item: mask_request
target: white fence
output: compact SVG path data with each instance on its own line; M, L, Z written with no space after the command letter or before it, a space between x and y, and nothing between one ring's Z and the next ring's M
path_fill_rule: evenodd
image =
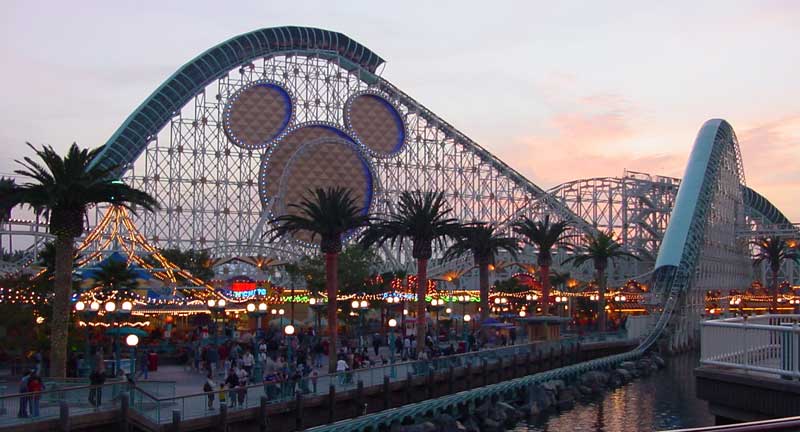
M740 317L705 321L701 323L701 364L734 368L746 371L777 375L786 378L800 378L800 315L759 315L748 317Z

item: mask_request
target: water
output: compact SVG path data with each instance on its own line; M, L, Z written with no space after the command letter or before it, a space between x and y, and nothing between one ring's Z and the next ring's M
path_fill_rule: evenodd
M540 421L521 424L512 430L519 432L618 432L664 430L714 425L714 418L708 411L707 403L695 397L695 381L692 371L698 364L698 354L691 353L666 358L668 367L646 378L642 378L590 400L577 403L573 409L548 416Z

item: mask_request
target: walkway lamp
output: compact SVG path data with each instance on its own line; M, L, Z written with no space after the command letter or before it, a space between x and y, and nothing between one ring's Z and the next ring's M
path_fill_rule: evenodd
M254 303L247 304L246 309L249 317L256 318L256 333L259 338L262 332L262 318L266 315L268 307L266 303L262 302L258 304Z
M445 301L439 298L431 298L429 309L434 313L435 320L434 325L435 336L434 334L434 341L437 345L439 341L439 313L444 307Z
M119 376L120 370L121 354L120 349L119 334L120 330L119 319L123 316L127 316L132 312L133 304L128 301L123 302L123 307L118 309L117 304L110 300L103 305L103 309L109 317L113 324L113 328L115 329L114 336L115 365L114 374ZM94 303L89 307L94 309Z
M287 360L291 369L293 362L293 356L292 337L295 332L295 327L291 324L289 324L284 327L284 332L287 338Z
M139 337L134 334L129 334L126 338L126 344L130 347L132 352L130 366L130 372L132 379L135 375L135 364L138 353L137 352L137 348L139 341Z
M222 315L223 321L223 328L224 326L226 301L223 299L216 300L214 299L210 299L207 301L207 305L212 317L212 321L214 325L214 345L218 346L219 327L218 323L218 319L219 315Z
M394 366L395 360L395 328L397 325L397 320L394 318L390 318L388 323L390 330L389 348L390 350L390 363L392 366L390 370L390 376L395 379L396 376L396 371Z
M97 315L100 308L100 303L95 301L90 304L88 304L82 301L77 301L74 307L77 314L83 317L86 331L85 334L86 341L84 359L79 371L79 376L88 376L91 370L91 328L89 324L89 321L94 319Z
M465 314L464 316L463 314L462 333L463 337L465 346L465 352L470 352L470 347L468 333L467 328L467 324L471 321L471 317L469 314Z
M363 347L364 343L363 338L364 326L364 316L369 308L369 302L366 300L352 300L351 305L352 309L357 312L359 319L360 324L359 327L359 348Z
M318 294L314 294L309 300L309 306L314 310L315 320L315 334L318 334L320 330L319 329L321 326L321 315L326 305L326 298Z

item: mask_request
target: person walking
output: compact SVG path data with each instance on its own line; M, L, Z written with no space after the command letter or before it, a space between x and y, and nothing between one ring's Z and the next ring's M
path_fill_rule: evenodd
M90 384L91 386L89 394L89 401L92 405L96 407L100 407L102 400L102 386L105 381L105 374L99 370L95 369L90 376Z
M243 367L246 372L248 376L252 376L253 367L255 363L255 359L253 355L250 350L247 350L243 356L242 361Z
M206 380L203 387L203 391L207 394L207 410L214 410L214 398L215 400L214 389L216 384L213 379L213 375L209 372Z
M29 397L26 395L24 395L19 397L19 401L18 418L24 418L28 417L28 411ZM26 370L20 380L18 388L18 392L21 394L28 393L28 382L32 373L32 370Z
M31 417L38 417L40 414L40 405L41 393L45 388L45 387L39 375L34 373L29 377L27 391L32 394L30 401L31 409Z
M237 375L235 371L231 368L225 381L225 384L228 388L229 407L235 407L237 399L236 389L239 384L239 380Z
M141 350L143 351L137 360L139 372L136 374L136 378L143 376L144 379L148 379L149 368L148 361L149 356L147 351Z

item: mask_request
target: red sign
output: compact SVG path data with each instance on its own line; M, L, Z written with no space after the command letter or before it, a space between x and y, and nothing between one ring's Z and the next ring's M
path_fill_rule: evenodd
M248 281L236 281L231 284L231 290L235 292L250 291L254 291L257 286L256 282Z

